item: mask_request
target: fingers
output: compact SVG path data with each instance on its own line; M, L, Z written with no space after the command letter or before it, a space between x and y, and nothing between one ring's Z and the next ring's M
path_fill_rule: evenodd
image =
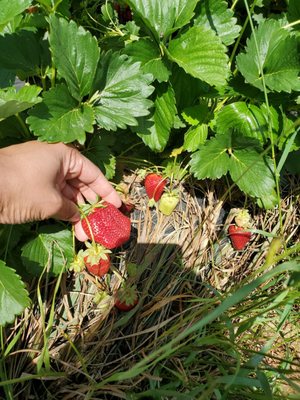
M82 227L81 222L82 221L79 221L74 223L74 230L76 238L80 241L85 242L87 239L88 241L88 237L85 233Z
M76 188L87 200L94 201L98 195L103 199L113 204L117 207L121 207L121 199L113 187L105 177L97 166L73 148L69 148L70 154L69 152L70 159L68 163L68 169L66 172L66 178L72 186Z

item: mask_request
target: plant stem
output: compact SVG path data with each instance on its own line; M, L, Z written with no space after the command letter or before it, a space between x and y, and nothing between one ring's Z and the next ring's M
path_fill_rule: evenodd
M253 3L251 10L249 8L248 1L244 0L244 2L248 16L254 41L257 54L258 63L259 71L261 78L265 100L266 107L268 112L267 114L268 120L268 131L271 143L271 153L274 169L274 175L277 197L277 201L279 212L280 234L283 230L283 226L281 204L280 194L279 175L277 170L277 166L273 133L271 119L271 112L268 97L263 68L260 57L260 53L256 36L255 31L254 25L251 16L253 6L256 2Z
M20 115L19 114L18 112L17 114L15 114L16 117L19 123L22 128L22 132L24 137L27 139L29 139L31 136L30 132L27 126Z

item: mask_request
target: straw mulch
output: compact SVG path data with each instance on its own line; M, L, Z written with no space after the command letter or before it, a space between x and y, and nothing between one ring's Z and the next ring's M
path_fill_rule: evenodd
M63 275L57 295L53 301L56 280L42 283L41 289L44 313L41 313L37 303L29 310L10 332L11 336L22 327L22 332L16 350L11 356L15 376L35 372L44 348L48 349L52 369L66 373L66 377L47 382L48 393L58 399L81 399L88 391L88 381L101 381L119 369L128 369L140 357L160 345L166 331L174 321L184 317L185 302L200 296L213 296L207 285L221 291L228 289L245 276L261 266L271 239L255 234L245 252L234 252L226 233L228 224L232 221L234 210L228 208L226 202L217 198L213 187L207 186L199 188L185 183L181 188L181 202L170 217L163 216L156 208L150 209L141 181L134 172L125 176L124 181L130 193L130 199L135 205L135 210L131 217L133 229L131 242L113 255L113 271L104 279L100 280L85 272L76 276L71 272ZM114 308L114 295L123 280L127 278L127 263L135 263L139 268L135 279L140 297L139 305L130 313L122 313ZM299 208L295 206L295 194L289 195L282 202L283 230L289 244L299 240ZM270 232L278 232L278 210L264 212L253 209L254 228ZM33 380L20 387L20 399L31 397L40 386ZM111 387L111 395L122 398L122 393L126 392L126 383ZM55 301L55 319L49 323L50 308ZM135 380L135 385L139 385L145 376Z

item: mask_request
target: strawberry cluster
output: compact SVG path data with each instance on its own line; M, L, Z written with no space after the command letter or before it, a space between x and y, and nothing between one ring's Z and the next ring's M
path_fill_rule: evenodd
M157 173L152 172L147 174L144 180L144 185L147 195L149 199L149 205L152 206L159 202L158 207L160 212L167 216L171 214L179 203L179 196L177 191L171 190L166 190L167 181L168 180L161 175Z
M92 204L85 204L80 207L82 216L81 223L83 230L92 242L85 242L86 249L78 251L71 265L70 269L76 272L81 272L86 268L90 273L98 277L104 277L108 272L111 265L111 250L118 248L124 244L129 240L131 231L131 221L127 214L127 208L122 210L107 202L103 201L99 201ZM135 286L129 286L124 283L122 287L116 295L115 306L122 311L127 311L135 306L138 300L137 290Z

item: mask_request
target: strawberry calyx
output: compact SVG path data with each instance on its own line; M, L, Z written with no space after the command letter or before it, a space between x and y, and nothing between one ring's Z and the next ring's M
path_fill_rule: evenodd
M83 271L85 267L84 256L84 251L82 250L80 250L74 257L73 261L70 264L69 270L79 273Z
M100 260L108 260L108 256L111 252L111 251L103 246L96 243L93 243L85 242L85 244L87 248L82 254L84 258L84 262L93 265L99 264Z
M84 219L96 209L99 208L103 208L107 207L107 202L103 200L99 200L99 198L97 198L95 202L90 202L82 204L79 205L79 211L81 215L81 219Z
M116 297L119 303L121 303L127 306L132 306L136 304L137 303L138 297L136 285L132 285L130 286L124 283L121 288L117 291Z
M238 227L244 228L246 229L251 227L251 217L248 210L244 209L241 209L236 215L234 219L235 223Z

